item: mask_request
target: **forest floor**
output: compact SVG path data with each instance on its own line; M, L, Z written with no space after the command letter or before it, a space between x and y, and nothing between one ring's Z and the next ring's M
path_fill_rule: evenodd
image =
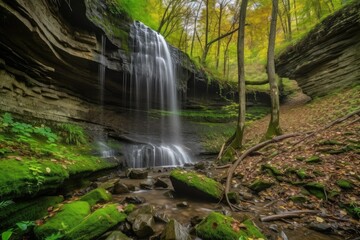
M360 119L359 115L354 116L325 130L317 132L312 136L302 141L305 135L268 145L251 156L244 159L237 168L232 179L231 191L238 192L242 200L239 205L257 215L272 215L288 211L309 210L317 210L316 214L295 214L296 217L287 218L286 216L280 217L276 222L270 221L263 226L263 230L269 235L275 235L274 239L287 239L279 236L283 229L293 229L306 226L317 231L334 234L334 239L356 239L360 234L360 224L358 220L360 216ZM342 91L308 102L308 98L301 93L297 93L290 97L281 108L281 126L284 133L316 131L335 120L359 109L360 103L360 94L359 87ZM260 142L269 121L269 116L254 122L247 128L245 136L245 145L250 146ZM289 236L289 239L323 239L317 236L304 238L305 230L300 236ZM219 179L225 179L228 171L224 169L217 172ZM263 203L261 208L257 208L259 204ZM258 184L258 188L254 187L254 183Z

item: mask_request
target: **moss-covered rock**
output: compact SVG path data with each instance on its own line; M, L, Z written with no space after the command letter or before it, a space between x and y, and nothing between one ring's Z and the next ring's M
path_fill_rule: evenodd
M129 214L135 210L136 206L133 204L127 204L124 208L124 212L127 214Z
M264 190L270 187L275 183L266 181L263 180L257 179L251 183L249 187L252 190L256 192L259 192Z
M102 208L97 210L90 215L86 217L83 221L66 233L65 238L71 240L86 240L93 239L101 235L114 226L120 222L125 221L127 214L121 213L117 210L117 206L114 204L110 204Z
M309 177L305 170L304 169L300 169L296 171L296 175L302 180Z
M83 197L80 198L80 201L84 201L89 203L91 207L97 203L104 203L109 201L113 198L112 197L111 193L106 190L102 188L96 188L83 196Z
M336 184L341 188L346 190L353 189L353 185L350 181L343 179L339 179L341 180L336 181Z
M268 171L271 175L278 176L283 175L282 172L275 167L269 164L265 164L261 166L261 170L266 171Z
M305 160L305 162L309 164L313 164L320 163L322 161L320 157L318 156L311 156L311 157Z
M301 195L295 195L290 197L291 200L295 203L305 203L307 201L307 197L304 197L306 196L299 194Z
M233 218L225 216L219 213L212 212L202 221L195 227L197 236L205 240L237 240L241 237L248 238L261 238L266 239L264 235L260 231L253 223L251 220L247 220L242 223Z
M172 171L170 175L170 179L174 188L177 193L196 198L206 199L208 200L217 202L220 201L223 195L223 186L218 182L205 176L192 171L177 170Z
M43 225L37 226L33 229L35 234L38 239L42 239L46 237L59 232L64 233L70 230L82 222L83 219L90 214L90 206L88 202L82 201L76 201L71 203L63 205L58 213L45 222Z
M309 193L315 196L320 199L326 199L326 192L324 185L320 183L312 182L311 183L307 183L304 187Z
M239 194L236 192L229 192L227 195L230 202L234 204L236 204L240 202Z
M48 212L48 208L54 205L63 201L63 197L59 196L47 196L25 201L17 202L9 205L6 207L1 209L0 214L0 219L1 225L0 229L4 229L12 226L16 223L22 221L32 221L44 217Z

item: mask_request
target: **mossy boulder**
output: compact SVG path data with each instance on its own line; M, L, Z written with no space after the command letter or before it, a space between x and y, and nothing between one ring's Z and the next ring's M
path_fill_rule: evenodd
M315 196L320 199L326 199L326 192L324 185L320 183L312 182L311 183L307 183L304 187L309 193Z
M220 201L223 195L223 186L218 182L212 179L205 176L192 171L177 170L173 170L170 175L170 179L175 190L175 192L179 194L207 200L211 201L216 202Z
M64 233L70 230L81 223L85 217L90 214L90 203L83 201L76 201L71 203L63 205L58 213L45 222L43 225L37 226L33 229L35 234L38 239L42 239L46 237L59 232Z
M261 170L264 171L266 171L272 175L276 176L280 176L284 174L283 173L275 167L269 164L265 164L261 166Z
M266 181L258 179L257 179L251 183L249 187L252 190L256 192L259 192L264 190L270 187L275 183L267 181Z
M80 198L80 201L84 201L87 202L92 206L98 203L104 203L110 201L112 198L112 194L103 188L97 188L89 192Z
M124 208L124 212L127 214L129 214L135 210L136 206L133 204L127 204Z
M100 209L97 210L90 215L86 217L83 221L66 233L65 238L71 240L86 240L93 239L101 235L114 226L120 222L125 221L127 214L121 213L117 210L117 206L114 204L109 204Z
M309 178L309 176L304 169L300 169L296 171L296 175L302 180L306 178Z
M341 180L336 181L336 184L341 188L347 190L353 189L353 185L350 181L343 179L339 179Z
M4 208L1 209L0 214L0 219L1 225L0 229L4 229L12 226L16 223L22 221L31 221L39 219L43 217L48 214L48 208L54 205L63 201L63 197L59 196L46 196L30 200L13 203Z
M313 164L320 163L322 161L320 157L318 156L311 156L311 157L305 160L305 162L309 164Z
M266 239L259 229L255 226L251 220L247 220L243 222L240 222L235 219L231 217L228 217L216 212L212 212L203 220L195 227L196 233L197 236L205 240L237 240L242 237L246 239L249 238L261 238Z

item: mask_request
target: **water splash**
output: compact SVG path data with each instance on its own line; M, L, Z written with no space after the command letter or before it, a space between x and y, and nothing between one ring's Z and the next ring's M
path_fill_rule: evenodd
M181 165L192 162L187 153L182 147L182 142L180 132L181 127L178 112L178 98L174 65L171 56L168 44L162 36L140 22L133 22L130 33L133 41L132 46L133 52L131 58L132 77L130 87L130 92L134 94L130 97L130 101L135 103L134 120L137 127L142 124L143 130L146 133L142 136L144 144L133 145L127 148L126 154L128 165L132 167L170 166ZM158 109L160 113L166 111L166 116L160 116L156 124L158 125L158 131L154 134L153 124L149 124L151 120L148 114L152 109Z

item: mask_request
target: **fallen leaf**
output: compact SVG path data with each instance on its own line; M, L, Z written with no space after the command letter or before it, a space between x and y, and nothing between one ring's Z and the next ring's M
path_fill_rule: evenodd
M320 223L324 222L324 219L320 217L316 217L316 221Z

